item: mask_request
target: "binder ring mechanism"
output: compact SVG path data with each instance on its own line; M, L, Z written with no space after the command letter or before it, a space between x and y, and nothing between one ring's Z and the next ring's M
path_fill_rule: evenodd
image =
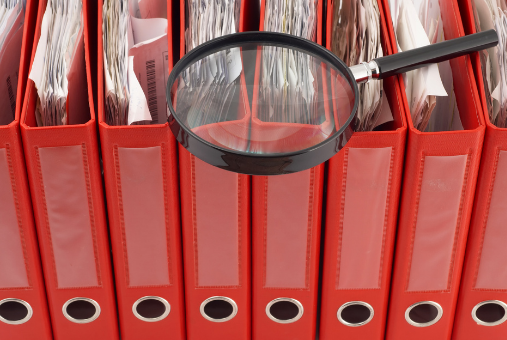
M160 321L166 318L170 314L171 307L167 300L163 298L155 296L146 296L137 300L133 305L132 310L134 315L139 319L146 322L155 322Z
M413 326L418 327L427 327L432 325L438 322L441 318L443 314L443 310L441 306L437 303L432 301L424 301L413 304L408 308L405 313L405 318L408 323Z
M221 296L215 296L209 298L202 302L200 306L200 312L203 317L207 320L213 322L225 322L230 320L234 318L238 311L238 307L235 301L230 298Z
M166 94L169 126L177 141L192 154L203 161L219 168L234 172L252 175L276 175L292 173L309 169L328 160L343 148L354 132L354 121L359 101L358 83L379 80L415 69L461 56L498 45L498 37L494 29L375 59L349 68L342 60L325 48L311 41L287 34L270 32L245 32L226 35L201 44L188 53L174 66L167 81ZM307 66L304 71L294 70L293 60L299 60ZM275 81L272 74L279 75ZM282 54L293 57L282 58Z
M503 323L507 320L507 304L501 301L495 300L490 300L481 302L475 306L472 311L472 317L475 322L480 325L487 326L495 326L499 325Z
M304 313L304 309L302 304L298 300L284 297L275 299L268 303L266 307L266 313L269 318L270 319L275 322L284 324L293 323L297 321L302 317Z
M369 304L365 302L361 301L352 301L344 304L338 309L337 316L338 320L343 324L350 327L357 327L365 325L373 319L374 315L374 311L373 307Z
M92 322L98 318L101 312L100 306L97 302L92 299L83 297L77 297L69 300L62 306L62 311L66 319L74 323L83 324Z
M0 321L12 325L18 325L23 324L29 321L33 314L33 310L29 303L23 300L14 298L8 298L0 301Z

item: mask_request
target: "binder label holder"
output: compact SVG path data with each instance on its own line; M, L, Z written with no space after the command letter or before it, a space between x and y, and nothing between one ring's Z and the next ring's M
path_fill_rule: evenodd
M48 340L53 339L49 312L33 215L33 211L19 126L28 75L37 19L39 0L26 1L24 24L22 31L15 34L23 33L21 46L13 47L7 52L19 59L19 69L9 70L17 74L17 90L7 86L11 96L11 105L4 106L2 114L8 117L11 110L15 110L14 119L7 123L2 118L0 127L0 274L0 331L3 338L17 338L25 340ZM20 48L16 52L13 48Z

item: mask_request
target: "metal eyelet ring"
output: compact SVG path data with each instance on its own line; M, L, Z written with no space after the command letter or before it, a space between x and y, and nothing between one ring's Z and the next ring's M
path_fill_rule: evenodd
M62 309L63 315L64 313L65 318L74 323L83 324L92 322L98 318L101 312L100 306L97 302L92 299L83 297L76 297L78 298L73 298L69 300L63 305ZM95 312L91 317L80 319L74 317L69 314L68 308L71 304L76 302L84 302L90 304L94 307L95 311Z
M139 299L133 304L132 309L134 315L139 319L146 322L155 322L160 321L166 318L170 314L171 307L167 300L160 297L154 296L146 296ZM138 311L138 307L141 303L146 301L147 302L155 302L163 304L164 309L163 313L155 317L148 317L144 316Z
M304 309L302 304L297 300L290 298L277 298L268 303L265 310L267 315L271 320L275 322L284 324L293 323L297 321L302 317L304 313ZM285 303L289 303L296 306L298 310L297 314L293 317L289 319L282 319L278 318L272 314L271 308L276 304L281 303Z
M353 327L357 327L365 325L371 321L373 319L374 315L374 311L373 307L369 304L365 302L359 301L352 301L344 304L338 309L337 313L337 317L339 321L343 324L347 326ZM361 321L355 322L346 321L344 317L343 312L348 308L352 307L354 306L358 306L363 307L367 309L369 313L368 317Z
M427 327L432 325L438 322L441 318L443 314L443 310L441 306L437 303L432 301L423 301L414 304L407 308L406 312L405 313L405 318L408 323L413 326L418 327ZM437 311L437 312L436 316L432 319L426 322L419 322L415 321L411 318L410 314L415 308L419 306L423 306L424 305L428 305L434 307Z
M499 325L503 323L507 320L507 304L501 301L495 300L489 300L478 303L473 309L472 312L472 317L475 322L480 325L487 326L495 326ZM477 315L478 310L482 307L484 306L488 306L489 305L496 305L494 306L503 308L503 313L504 311L503 317L502 317L495 321L485 321L480 319Z
M25 323L29 321L33 315L33 310L29 303L23 300L14 298L8 298L0 301L0 306L5 304L8 303L14 303L19 304L26 308L27 312L25 316L21 319L17 320L10 320L5 318L4 316L0 315L0 321L5 323L8 324L15 325L19 325Z
M207 299L201 303L200 308L200 312L203 317L207 320L213 322L226 322L232 319L237 315L238 309L237 305L234 300L227 297L219 296L215 296ZM230 314L224 317L219 318L215 318L211 315L208 315L206 311L206 307L209 307L210 303L216 302L215 301L225 302L227 304L233 309Z

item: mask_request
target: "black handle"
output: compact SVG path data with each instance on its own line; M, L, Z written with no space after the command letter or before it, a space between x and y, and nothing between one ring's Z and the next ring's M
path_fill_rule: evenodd
M481 50L496 46L498 43L498 36L494 29L434 44L379 58L374 60L377 64L379 68L379 79L402 73L429 65L430 64L437 63L468 54L472 52Z

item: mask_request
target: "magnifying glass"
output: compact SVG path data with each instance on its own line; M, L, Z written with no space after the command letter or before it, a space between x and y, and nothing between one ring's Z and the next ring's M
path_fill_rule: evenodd
M229 171L253 175L277 175L302 171L323 163L340 151L353 134L353 123L358 107L359 97L357 84L384 78L488 48L498 44L498 37L494 29L479 33L375 59L369 62L349 67L330 51L308 40L287 34L268 32L251 32L231 34L206 42L186 54L175 66L169 76L166 91L169 114L168 120L171 130L179 143L195 156L210 164Z

